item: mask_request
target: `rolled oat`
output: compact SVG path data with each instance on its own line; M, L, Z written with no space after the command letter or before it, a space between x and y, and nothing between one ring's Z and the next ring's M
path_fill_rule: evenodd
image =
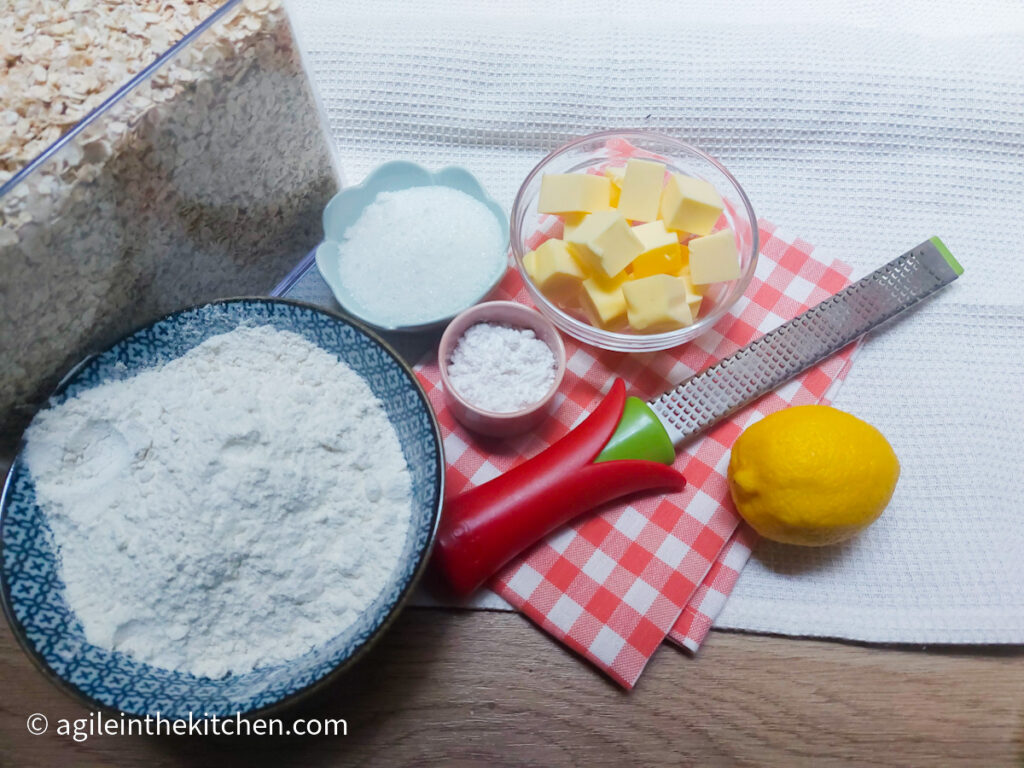
M321 209L336 189L338 171L281 0L233 0L223 16L24 177L0 189L0 328L0 446L6 454L42 396L74 359L155 315L221 296L264 293L319 241ZM0 35L28 35L33 42L16 46L1 38L6 77L0 81L0 125L13 125L17 140L0 130L0 184L74 125L133 72L143 69L158 53L163 41L181 38L214 9L217 3L162 0L93 3L83 0L31 0L32 9ZM7 99L14 70L36 81L13 106ZM110 12L105 23L82 25L81 18L101 7ZM68 71L54 74L57 55Z

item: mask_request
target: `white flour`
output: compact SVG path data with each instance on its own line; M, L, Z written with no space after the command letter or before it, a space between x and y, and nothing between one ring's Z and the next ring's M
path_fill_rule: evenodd
M402 553L411 516L410 477L395 432L363 379L343 363L298 335L264 326L238 329L209 339L179 359L119 382L105 383L39 415L27 432L27 462L59 549L67 602L82 623L88 642L160 667L213 677L242 672L297 656L343 631L381 593Z
M541 400L554 384L556 365L554 354L544 341L538 339L533 330L488 323L478 323L468 328L456 344L447 368L448 378L455 390L470 403L489 411L503 413L515 412Z

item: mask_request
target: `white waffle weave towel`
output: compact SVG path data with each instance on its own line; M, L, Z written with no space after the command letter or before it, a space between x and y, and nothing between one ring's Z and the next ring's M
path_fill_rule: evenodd
M421 3L417 0L352 4L320 0L294 0L290 6L350 179L356 181L380 162L403 157L434 167L455 163L470 168L507 207L524 175L542 155L572 136L612 127L649 127L691 141L721 159L743 183L758 213L865 273L935 233L942 237L967 270L959 282L868 342L835 403L882 428L903 462L903 476L891 509L864 536L841 548L807 550L761 545L719 620L723 627L896 642L1024 642L1024 255L1024 5L1013 1L946 2L873 0L817 2L724 0L708 3L597 0Z

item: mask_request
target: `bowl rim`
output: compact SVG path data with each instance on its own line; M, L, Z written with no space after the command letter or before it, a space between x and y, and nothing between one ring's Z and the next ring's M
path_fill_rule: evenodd
M324 206L321 215L323 238L314 249L315 263L322 278L343 310L364 324L381 331L392 333L415 333L439 329L445 326L463 311L475 305L488 296L506 275L509 266L508 257L511 237L510 220L503 206L494 199L476 176L464 166L451 164L434 171L408 160L389 160L375 167L357 184L339 189ZM483 204L494 216L499 225L503 239L502 247L497 250L501 255L495 259L496 276L466 307L441 317L414 324L388 325L377 322L352 306L347 297L340 296L333 279L327 275L321 261L322 249L326 258L334 258L326 254L325 246L339 247L339 242L328 236L327 227L328 210L337 205L337 201L371 192L380 179L397 172L426 179L429 183L406 185L402 189L426 186L439 186L460 191ZM445 180L453 175L461 175L470 180L478 190L478 194L470 193L448 184ZM362 206L363 210L376 199L375 195Z
M713 327L744 294L755 273L759 257L760 243L758 220L745 191L730 171L718 160L697 147L667 134L643 129L610 129L579 136L545 155L529 172L517 191L510 214L510 248L516 268L535 302L539 299L546 308L558 316L562 330L585 344L627 353L653 352L677 346L694 340ZM584 322L570 315L548 299L530 280L523 265L525 238L520 230L517 214L525 207L525 193L527 188L552 160L581 145L595 140L620 138L628 141L632 137L664 141L707 162L725 176L735 189L751 224L752 252L749 265L737 280L735 288L736 296L731 303L718 305L707 315L689 326L665 332L648 334L629 334L606 330ZM586 337L603 338L615 346L603 347ZM642 348L636 348L637 342L642 342Z
M440 377L446 392L468 410L497 423L512 421L535 413L549 404L557 392L563 380L567 363L565 348L558 328L553 322L536 309L515 301L505 300L495 300L476 304L460 312L447 327L438 344L438 368ZM510 307L524 315L530 315L535 322L539 321L550 329L556 342L557 349L552 349L556 365L556 373L554 382L540 400L520 410L509 412L498 412L482 408L468 401L450 382L447 371L448 363L443 357L441 353L450 340L453 349L458 339L452 340L454 334L450 331L456 327L456 322L466 314L478 312L482 314L496 306ZM477 322L489 322L486 318L481 317ZM553 346L545 342L548 347Z
M310 302L269 296L235 296L192 304L163 314L139 324L110 342L86 354L66 372L47 398L34 410L29 425L39 412L50 407L51 400L64 392L81 369L96 357L142 330L174 316L213 305L244 303L283 304L317 312L356 328L390 355L410 380L429 418L436 447L435 464L437 483L437 499L433 509L429 537L417 555L418 562L383 621L353 652L321 677L267 705L230 714L247 718L264 716L284 710L326 688L354 666L382 637L401 613L428 566L436 538L445 496L446 466L443 436L436 414L418 378L410 365L377 333L362 322ZM35 666L51 684L73 699L90 708L140 719L150 716L125 711L97 699L57 673L28 639L25 628L15 615L10 593L11 586L4 574L6 515L14 472L21 462L25 446L25 427L18 441L18 449L7 472L0 495L0 607L19 645ZM207 716L195 718L204 721Z

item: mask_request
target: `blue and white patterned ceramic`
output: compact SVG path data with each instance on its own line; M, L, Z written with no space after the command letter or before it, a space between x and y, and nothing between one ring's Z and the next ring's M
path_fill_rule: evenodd
M179 717L243 713L268 709L309 690L352 662L385 628L406 599L425 567L437 526L443 494L443 452L435 417L413 373L376 336L344 319L310 305L271 299L236 299L211 304L174 313L131 334L75 368L58 388L51 402L57 403L109 380L128 377L145 368L177 358L207 338L245 324L267 324L299 334L333 354L358 372L381 402L397 434L411 473L414 500L412 523L402 559L388 587L354 625L330 641L289 662L215 680L156 668L87 643L80 623L64 602L56 552L43 511L37 506L33 481L20 454L12 465L0 504L0 569L4 611L22 645L46 675L89 704L117 709L131 714Z
M413 163L404 161L392 161L379 166L360 185L346 188L337 193L326 206L323 215L325 241L316 249L315 256L318 269L340 305L349 313L374 327L388 331L424 331L443 327L456 315L458 311L415 325L395 326L382 322L360 304L340 278L338 244L344 240L346 230L359 219L363 211L381 192L394 191L426 186L444 186L463 192L483 203L492 212L501 230L504 245L494 256L491 278L486 289L459 311L476 304L492 291L508 269L509 218L499 204L488 195L478 180L467 169L452 166L433 173Z

